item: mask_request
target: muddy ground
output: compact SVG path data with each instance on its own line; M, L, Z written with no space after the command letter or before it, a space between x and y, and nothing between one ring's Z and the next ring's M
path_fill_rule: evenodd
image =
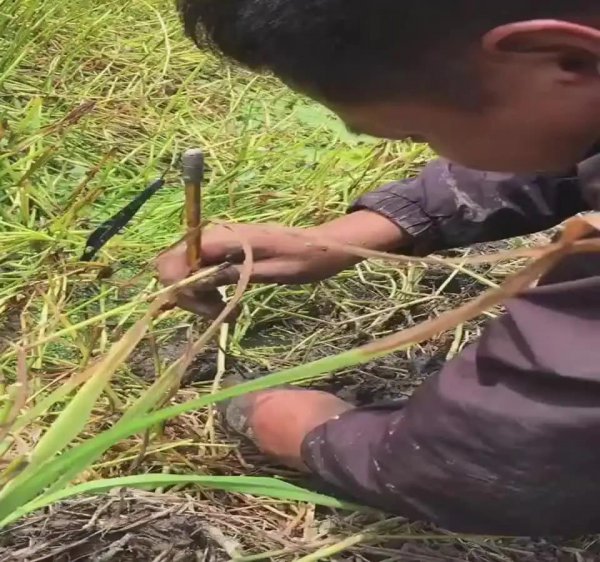
M250 525L263 527L264 523L250 516L220 511L214 503L187 498L183 495L162 495L122 490L105 497L72 501L52 508L49 512L36 515L7 532L0 533L0 562L71 562L78 561L101 562L223 562L233 559L240 546L240 533L253 533ZM517 539L508 541L493 541L435 540L427 539L428 529L414 525L409 531L416 537L423 536L422 540L376 542L327 558L335 562L378 562L391 561L414 562L455 562L462 561L485 562L507 561L524 562L589 562L600 560L600 549L592 539L583 544L579 542L564 543L559 547L546 540ZM316 550L308 541L300 539L283 526L277 530L267 530L258 552L269 550L267 545L278 544L285 547L260 560L295 560L303 554ZM364 516L352 518L331 512L321 512L319 516L328 520L333 529L341 533L350 533L374 521ZM276 554L282 550L289 552L283 558Z

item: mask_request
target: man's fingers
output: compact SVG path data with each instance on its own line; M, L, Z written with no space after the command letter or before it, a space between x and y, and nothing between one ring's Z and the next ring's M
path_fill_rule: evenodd
M218 288L224 286L238 284L243 266L237 265L232 265L227 268L216 273L209 278L200 281L196 284L184 288L179 292L177 302L178 306L195 314L212 319L216 318L225 306ZM300 275L295 275L295 269L294 264L287 261L274 259L256 262L251 277L251 283L301 283L307 281ZM228 317L227 321L231 322L238 316L240 311L239 307Z
M245 253L242 248L238 248L230 251L225 257L225 261L230 263L239 264L243 262L245 258Z
M225 306L222 296L218 289L219 287L236 284L240 276L239 266L232 265L216 273L210 277L202 280L195 284L190 285L181 290L178 296L177 302L178 306L195 314L211 319L215 319L221 312ZM240 307L236 307L225 321L230 322L236 319L240 312Z
M187 288L195 293L203 293L212 292L221 287L236 284L239 280L242 267L235 265L231 265L223 269L218 271L209 277L202 279L197 282L190 285Z
M181 290L177 297L177 306L192 313L212 320L216 319L226 306L219 291L215 290L211 291L205 291L200 293L187 290ZM236 307L225 321L230 322L234 321L240 313L239 307Z
M299 284L311 281L311 276L309 272L302 268L297 260L291 259L272 258L255 262L251 278L252 283L261 283L285 285L286 284Z
M228 261L234 263L241 263L244 259L244 252L242 248L242 240L246 240L251 245L255 259L259 259L270 252L273 244L273 237L270 231L264 227L256 225L231 224L233 225L218 225L210 227L203 231L202 250L202 259L204 264L211 265Z
M190 274L191 270L187 262L185 244L180 244L175 247L159 255L156 261L156 267L160 281L163 285L168 286L184 279Z
M305 282L296 263L278 258L274 258L254 262L250 278L250 283L274 283L281 284ZM237 284L239 280L244 267L243 265L232 265L199 282L191 287L197 293L211 291L216 288L231 285Z
M252 282L286 282L289 277L294 278L294 273L286 270L286 261L303 251L304 247L295 236L291 237L288 229L266 225L237 225L225 226L219 225L208 229L203 233L201 266L217 265L226 262L241 264L245 258L241 240L246 240L251 244L256 267ZM159 256L157 263L159 278L164 285L171 285L187 277L192 272L186 260L186 244L182 243ZM207 286L216 287L236 283L239 278L239 270L227 270L220 273ZM273 275L269 271L274 268ZM260 265L263 260L265 265Z

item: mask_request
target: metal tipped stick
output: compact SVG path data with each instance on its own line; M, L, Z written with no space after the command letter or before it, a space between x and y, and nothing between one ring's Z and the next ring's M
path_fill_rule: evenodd
M186 243L187 251L187 262L193 272L200 267L202 240L201 224L202 218L201 191L204 169L204 156L202 150L198 149L192 149L185 151L182 157L183 178L185 189L185 206L187 233Z

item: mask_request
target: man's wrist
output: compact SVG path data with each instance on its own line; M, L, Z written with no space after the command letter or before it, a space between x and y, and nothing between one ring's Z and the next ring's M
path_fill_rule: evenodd
M409 251L412 245L412 237L391 220L376 212L365 210L359 210L314 228L313 232L322 237L331 239L337 242L361 247L373 250L392 252L404 252Z

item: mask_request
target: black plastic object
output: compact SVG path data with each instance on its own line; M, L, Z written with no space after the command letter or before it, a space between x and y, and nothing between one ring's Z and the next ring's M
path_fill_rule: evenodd
M100 225L88 238L85 249L81 257L81 261L91 261L102 247L113 237L121 231L133 218L140 209L158 190L164 186L165 180L163 176L148 186L129 203L112 217L108 220Z

